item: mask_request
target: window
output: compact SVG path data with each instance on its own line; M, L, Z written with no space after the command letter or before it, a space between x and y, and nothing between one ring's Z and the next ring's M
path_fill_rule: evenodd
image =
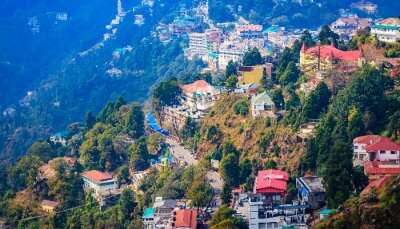
M380 154L385 154L386 152L382 150L381 149Z
M358 148L358 146L356 145L354 145L354 149L357 150Z
M396 151L391 151L391 154L396 154Z

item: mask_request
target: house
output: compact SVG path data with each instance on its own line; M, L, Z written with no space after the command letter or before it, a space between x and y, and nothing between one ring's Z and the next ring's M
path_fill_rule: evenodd
M264 117L276 118L276 113L275 115L276 108L274 103L272 99L268 93L267 92L263 92L263 93L256 95L252 96L251 101L251 108L252 116L255 117L261 116Z
M173 210L175 209L177 205L177 201L173 199L164 199L161 197L156 197L155 201L153 205L154 211L154 223L156 228L168 228L170 225L172 217Z
M214 103L219 97L219 91L214 87L204 80L198 80L192 83L180 86L182 90L183 98L182 103L188 107L191 112L198 112L203 113L207 111Z
M184 229L196 229L197 227L197 211L193 209L177 209L173 211L173 213L171 227L173 229L179 229L177 228Z
M359 165L363 165L367 161L374 161L391 162L396 164L400 164L400 144L393 142L390 138L377 135L366 135L358 137L353 140L353 163L355 166Z
M319 45L309 48L307 48L304 43L300 52L300 68L303 73L313 76L317 74L318 72L324 75L328 74L332 72L338 72L344 74L349 74L357 70L364 62L363 54L360 50L348 51L343 51L338 49L331 45Z
M67 138L69 134L69 132L67 131L62 131L64 132L59 132L53 135L49 138L50 142L52 142L54 144L61 144L62 146L66 146L67 144Z
M287 183L289 179L288 173L280 170L274 169L270 169L264 170L259 171L254 183L254 187L253 192L255 194L260 194L265 196L265 203L271 204L282 203L287 191Z
M108 173L95 170L90 170L92 171L87 171L82 174L83 182L84 180L84 187L85 191L93 191L93 195L97 200L101 201L106 197L118 194L117 191L117 184L116 179L114 179L112 175Z
M153 229L157 228L155 226L154 216L155 214L155 209L153 208L146 208L143 213L142 219L144 227L144 229Z
M369 161L364 163L364 172L367 177L368 175L369 180L376 180L386 176L393 176L400 175L400 164L395 164L388 162Z
M399 41L400 41L400 18L386 18L388 19L381 20L374 24L371 28L371 34L376 35L379 41L393 43Z
M343 39L346 40L350 40L351 36L355 35L358 30L366 28L370 26L371 20L369 19L360 18L355 15L356 16L342 17L338 19L330 25L330 28L336 33Z
M267 63L263 65L251 66L243 66L239 67L238 74L239 81L238 84L241 85L254 84L258 86L261 84L261 80L264 74L265 74L269 81L270 79L271 81L272 71L272 65L271 63Z
M304 177L296 178L296 187L298 191L298 197L301 203L309 205L311 209L318 209L324 205L325 205L325 189L322 182L322 178L315 176L306 176L308 177Z
M42 210L48 213L54 213L56 209L59 205L59 202L55 201L48 200L44 200L41 202L41 206Z

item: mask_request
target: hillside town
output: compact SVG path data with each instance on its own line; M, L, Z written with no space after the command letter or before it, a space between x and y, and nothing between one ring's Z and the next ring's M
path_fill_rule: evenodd
M184 40L184 60L203 63L201 73L189 80L166 79L156 85L149 99L142 104L126 102L121 98L109 103L95 116L88 112L84 121L71 124L66 131L59 132L32 146L28 152L29 160L10 170L15 178L26 172L27 164L37 166L23 177L30 188L6 195L13 196L4 206L11 206L10 221L23 228L30 221L45 219L77 210L72 217L85 219L88 224L98 225L98 215L109 220L102 228L185 229L222 228L278 229L335 228L318 226L346 215L349 205L367 202L375 207L381 204L387 185L400 175L400 134L398 104L396 96L400 85L400 18L371 18L345 13L331 23L314 30L287 28L274 23L266 27L241 18L237 21L222 23L213 22L209 17L209 7L207 1L192 9L184 9L169 23L160 22L151 35L166 45L177 39ZM115 34L114 28L125 16L120 6L118 14L107 28L111 33L104 36L105 41ZM371 13L376 11L375 4L359 3L350 6ZM6 220L0 217L0 228L12 228ZM113 222L127 218L125 226L118 227ZM69 20L68 14L59 14L59 20ZM135 21L143 24L143 18L136 16ZM24 205L28 203L30 212L21 209ZM397 193L399 188L392 185L392 191ZM75 195L79 202L67 198ZM110 216L104 217L106 212L112 212ZM28 201L30 193L35 197Z

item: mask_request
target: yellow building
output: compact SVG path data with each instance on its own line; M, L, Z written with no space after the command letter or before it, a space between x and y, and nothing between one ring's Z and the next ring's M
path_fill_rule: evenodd
M272 64L270 63L266 63L268 64L253 66L245 66L239 67L239 73L238 71L239 79L238 85L256 84L258 87L260 84L261 80L263 76L263 72L265 71L267 75L268 78L271 78L272 70Z
M320 45L310 48L306 48L304 44L300 53L300 68L302 72L308 75L314 75L318 72L323 74L328 73L333 71L343 73L351 73L358 69L362 64L364 60L363 57L362 52L358 50L352 51L343 51L338 49L333 46L329 45Z

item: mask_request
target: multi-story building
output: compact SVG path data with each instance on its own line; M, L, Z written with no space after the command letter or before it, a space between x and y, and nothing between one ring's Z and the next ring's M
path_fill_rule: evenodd
M325 189L322 182L322 178L315 176L306 176L308 177L304 177L296 178L296 187L298 191L298 197L299 201L303 204L309 205L311 209L318 209L325 205Z
M392 43L400 41L400 18L388 18L378 22L374 25L372 26L371 30L371 34L376 35L379 41L388 42Z
M357 50L353 51L343 51L338 49L331 45L318 45L314 47L308 48L303 44L302 48L300 52L300 67L302 72L308 75L315 75L318 73L325 75L331 72L339 72L343 74L349 74L355 71L364 63L364 59L361 51Z
M330 25L330 28L336 33L343 39L346 40L350 40L351 36L355 35L358 30L363 29L370 26L371 22L371 20L370 19L360 18L356 16L350 16L348 17L342 17L338 19Z
M287 191L287 184L289 177L288 173L280 170L274 169L269 169L267 170L263 170L259 171L254 183L254 187L253 192L255 194L260 194L265 197L263 200L264 203L269 204L280 204L284 202L283 201Z
M400 164L400 144L395 143L389 138L377 135L366 135L358 137L353 140L353 163L356 167L356 165L362 165L366 162L369 161L390 162L394 164Z
M245 24L247 25L237 25L236 28L236 32L238 36L242 39L254 39L263 38L263 26L261 25L249 24Z
M224 71L230 61L235 62L241 62L243 57L245 53L245 50L246 49L233 46L229 46L225 47L221 47L219 50L218 55L218 69Z
M116 181L111 174L95 170L90 170L92 171L87 171L82 174L82 176L84 183L84 187L85 191L93 191L93 197L100 201L100 205L104 205L103 200L108 197L117 194L117 183Z
M149 208L146 208L143 214L142 218L144 226L145 229L167 229L171 228L171 222L173 214L174 209L175 209L177 204L176 200L170 199L165 199L165 200L161 197L156 197L153 207Z
M208 53L207 37L205 33L190 33L188 34L189 38L189 47L187 50L187 55L188 59L192 59L196 57L202 59L202 60L206 60Z
M265 196L261 195L251 195L248 200L248 204L249 206L245 208L248 212L242 214L247 216L249 224L249 229L271 229L290 228L294 228L305 229L309 227L306 224L308 216L306 212L307 205L293 204L286 204L271 206L265 202Z

